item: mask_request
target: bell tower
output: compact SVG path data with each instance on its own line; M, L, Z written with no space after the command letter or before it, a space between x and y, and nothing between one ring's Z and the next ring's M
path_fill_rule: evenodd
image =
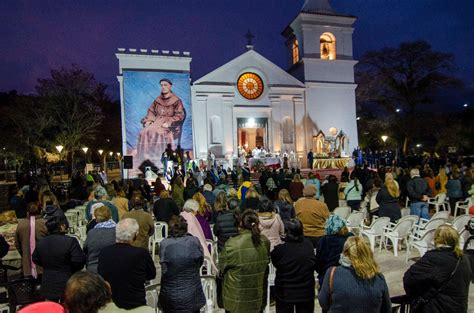
M355 96L354 67L357 63L353 58L353 50L352 35L354 30L353 25L357 19L356 16L337 14L331 6L329 0L305 0L303 7L297 16L282 33L286 40L286 44L290 51L289 55L290 63L288 72L301 81L305 83L306 88L305 95L305 103L308 120L306 127L309 136L317 135L320 130L327 135L330 128L336 128L338 132L342 131L349 136L349 145L350 151L358 145ZM312 147L312 142L307 142L307 147Z

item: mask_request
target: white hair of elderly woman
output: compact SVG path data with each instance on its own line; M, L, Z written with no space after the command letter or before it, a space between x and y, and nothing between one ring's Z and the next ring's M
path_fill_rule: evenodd
M183 209L184 211L192 213L197 212L199 209L199 204L196 200L192 199L188 199L184 204Z
M121 243L127 243L133 240L139 229L139 225L137 221L134 219L130 218L126 218L119 221L116 226L116 242Z

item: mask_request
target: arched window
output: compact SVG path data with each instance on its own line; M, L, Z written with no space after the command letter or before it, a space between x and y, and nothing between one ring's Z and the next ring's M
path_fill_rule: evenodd
M299 62L299 46L298 41L296 38L293 42L292 47L292 63L295 64Z
M214 144L221 144L222 142L222 132L223 134L222 127L221 118L217 116L212 116L210 120L210 133L211 143Z
M294 131L293 122L292 118L287 116L283 119L282 126L283 144L293 144L293 133Z
M320 51L321 59L330 60L335 60L336 58L336 39L334 35L332 33L326 32L327 33L323 33L320 37Z

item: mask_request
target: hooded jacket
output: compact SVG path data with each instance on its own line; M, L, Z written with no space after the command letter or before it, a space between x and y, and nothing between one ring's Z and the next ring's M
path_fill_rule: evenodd
M261 234L265 236L269 240L271 245L270 247L270 251L273 251L274 247L282 243L281 236L285 235L284 234L284 225L279 214L271 212L260 212L256 214L258 214L259 220L259 227Z

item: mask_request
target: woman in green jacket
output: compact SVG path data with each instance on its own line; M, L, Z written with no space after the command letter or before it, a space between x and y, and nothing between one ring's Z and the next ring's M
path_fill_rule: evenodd
M265 306L266 298L265 300L268 271L270 242L266 237L260 234L258 215L250 209L243 212L239 227L240 235L228 239L223 250L219 256L219 266L224 279L223 286L223 302L225 310L232 313L252 313L262 312Z

